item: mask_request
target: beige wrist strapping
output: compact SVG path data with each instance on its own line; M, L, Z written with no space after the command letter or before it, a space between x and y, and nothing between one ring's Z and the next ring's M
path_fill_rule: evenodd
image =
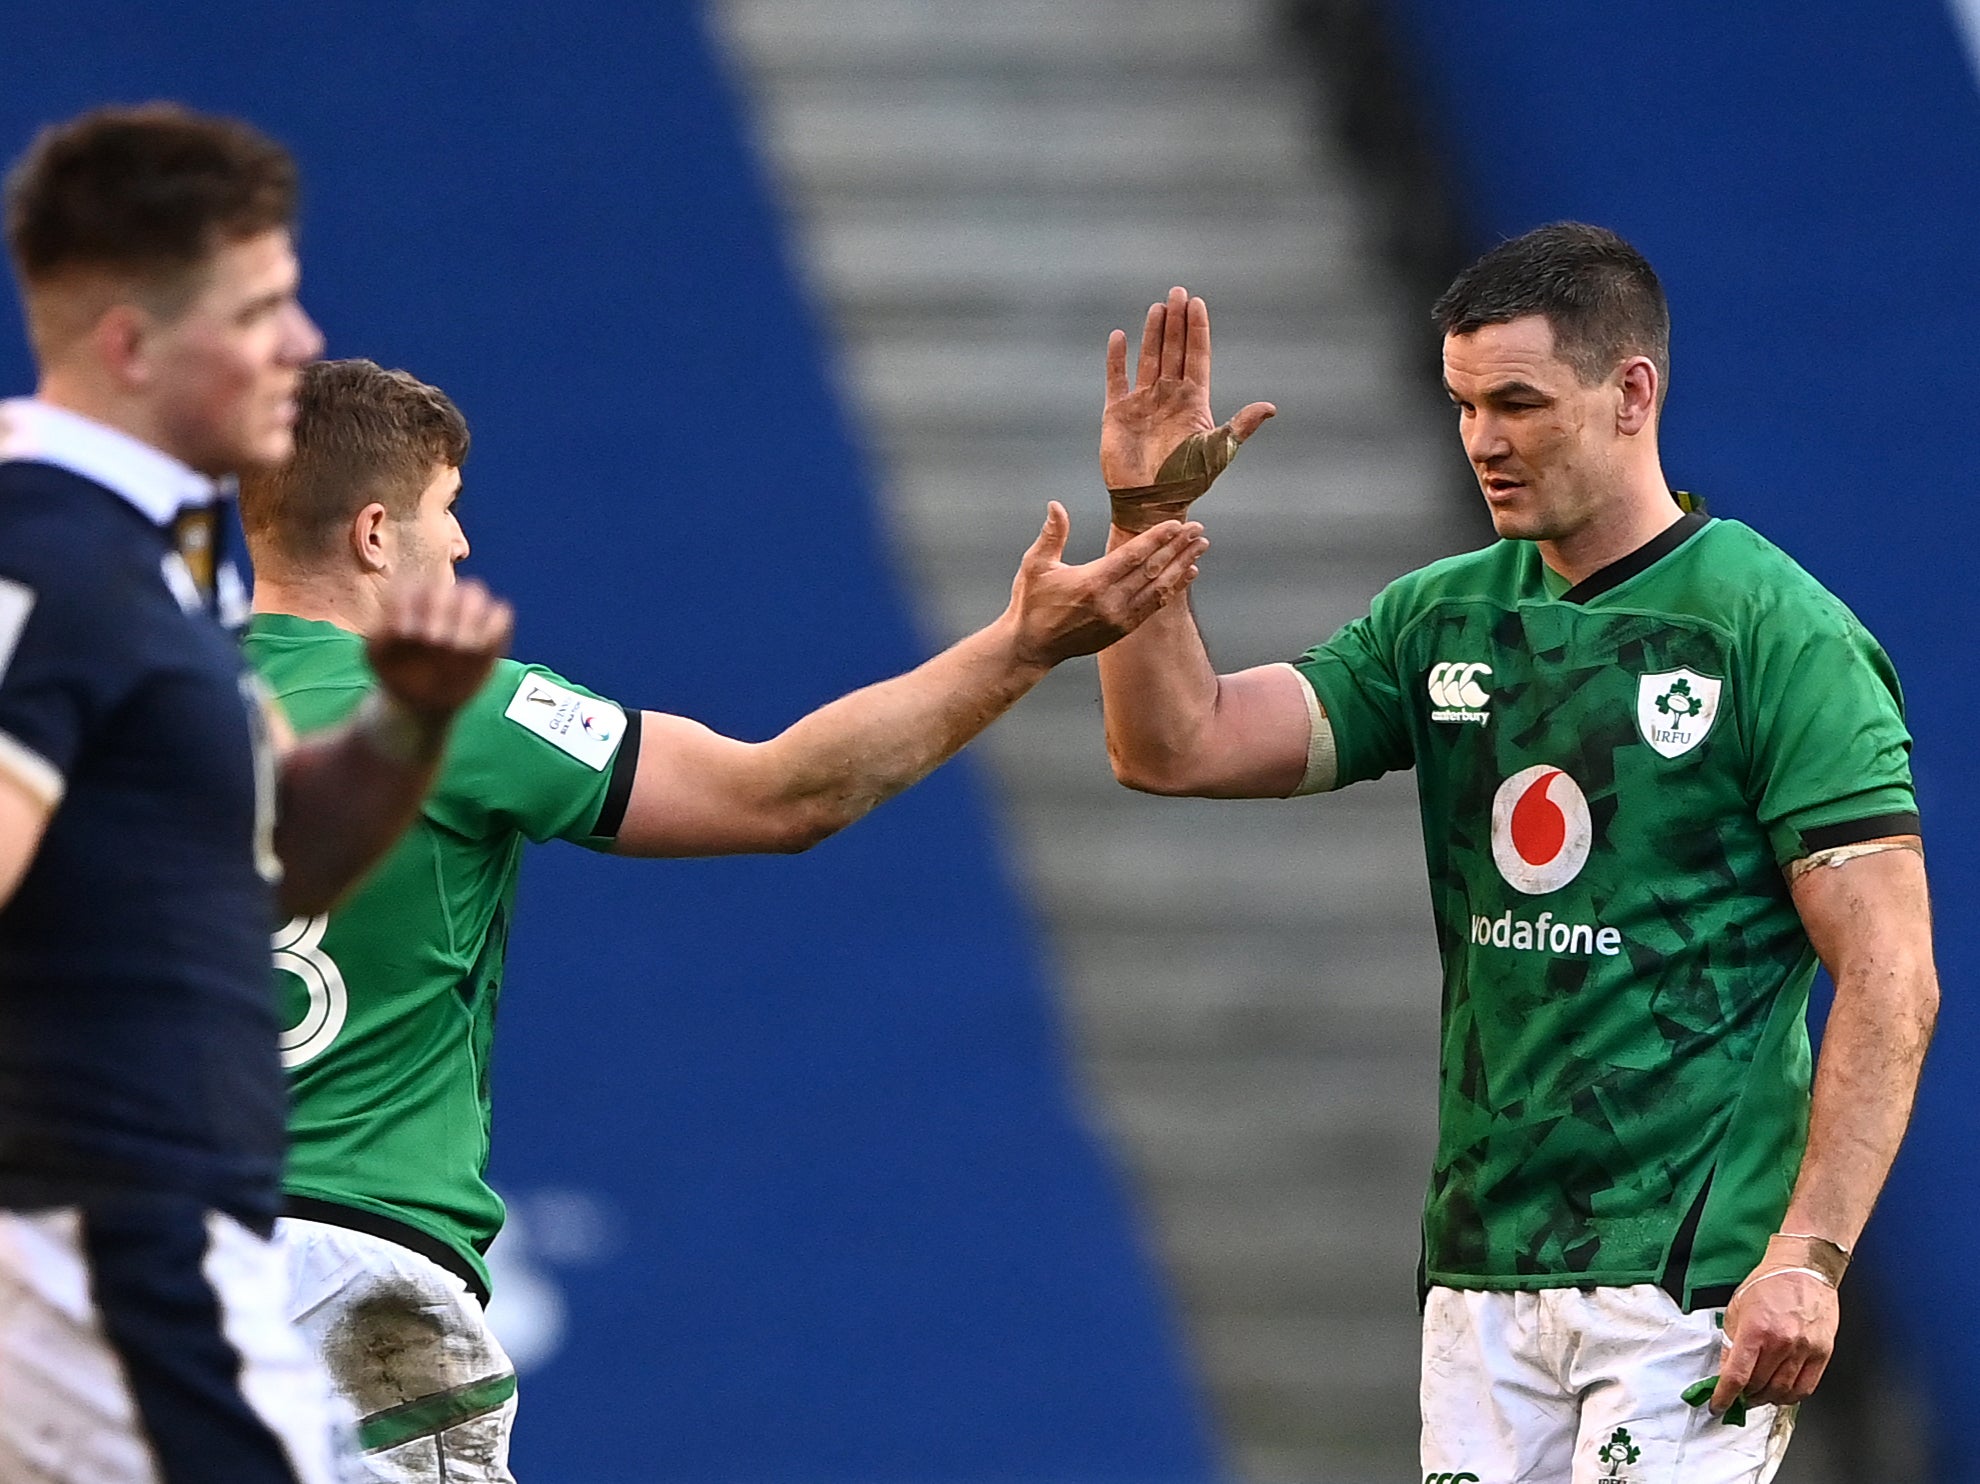
M1154 483L1137 487L1109 488L1115 527L1135 534L1151 528L1164 520L1182 518L1192 501L1202 495L1229 464L1240 444L1229 422L1209 431L1189 436L1169 454L1157 471Z

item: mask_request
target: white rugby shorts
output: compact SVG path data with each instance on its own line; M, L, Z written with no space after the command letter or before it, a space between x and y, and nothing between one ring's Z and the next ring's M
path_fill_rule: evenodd
M511 1484L509 1442L517 1405L515 1369L485 1320L482 1306L460 1278L421 1254L381 1237L307 1219L284 1217L276 1223L275 1242L286 1263L290 1282L290 1316L346 1401L356 1410L364 1479L380 1484Z
M286 1281L272 1245L232 1219L181 1196L135 1194L68 1208L0 1211L0 1484L158 1484L167 1477L223 1484L337 1484L349 1478L350 1423L319 1369L286 1320Z
M1792 1431L1795 1407L1752 1406L1739 1427L1683 1401L1682 1391L1721 1369L1721 1309L1703 1308L1687 1315L1662 1288L1646 1284L1628 1287L1484 1292L1431 1288L1423 1320L1421 1460L1424 1478L1437 1484L1766 1484L1778 1470Z

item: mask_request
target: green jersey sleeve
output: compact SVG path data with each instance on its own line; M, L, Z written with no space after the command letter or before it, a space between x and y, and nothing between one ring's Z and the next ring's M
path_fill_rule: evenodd
M1414 760L1396 645L1404 599L1396 584L1377 595L1367 616L1351 621L1326 642L1307 651L1294 666L1313 688L1331 726L1336 754L1336 788L1411 766Z
M1909 759L1911 740L1903 718L1902 697L1893 665L1879 645L1847 609L1824 593L1804 601L1780 601L1762 615L1752 650L1756 672L1745 691L1751 709L1752 769L1747 793L1778 861L1784 864L1817 850L1882 834L1907 833L1918 828Z
M472 838L512 829L537 842L557 838L607 850L617 822L600 820L618 782L620 809L636 756L636 715L544 668L503 660L488 683L456 720L441 778L425 811L438 822Z

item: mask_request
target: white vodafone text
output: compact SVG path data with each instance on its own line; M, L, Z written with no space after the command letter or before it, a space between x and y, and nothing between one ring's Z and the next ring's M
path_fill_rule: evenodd
M1617 928L1554 920L1552 912L1541 912L1535 920L1516 919L1508 909L1497 918L1475 915L1471 917L1470 942L1475 945L1524 951L1615 956L1621 953L1622 937Z

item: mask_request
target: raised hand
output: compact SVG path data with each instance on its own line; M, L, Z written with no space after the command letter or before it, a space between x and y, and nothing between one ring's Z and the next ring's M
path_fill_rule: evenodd
M1268 402L1249 403L1221 427L1213 420L1210 399L1211 345L1207 304L1176 286L1163 301L1149 306L1133 385L1127 380L1127 336L1118 328L1110 333L1106 357L1106 396L1100 440L1101 470L1113 500L1115 526L1126 531L1144 531L1164 520L1184 518L1192 501L1205 492L1241 444L1277 409Z
M443 724L485 685L495 661L506 649L514 627L511 606L491 596L483 584L469 579L458 584L419 585L397 589L387 597L383 619L369 636L368 658L384 693L429 724Z
M1197 574L1196 560L1208 547L1199 524L1165 521L1125 542L1097 560L1083 565L1067 565L1061 560L1069 534L1069 518L1062 504L1052 501L1041 533L1024 556L1013 584L1010 613L1017 625L1019 657L1027 662L1054 665L1067 658L1098 651L1127 635L1187 588Z

